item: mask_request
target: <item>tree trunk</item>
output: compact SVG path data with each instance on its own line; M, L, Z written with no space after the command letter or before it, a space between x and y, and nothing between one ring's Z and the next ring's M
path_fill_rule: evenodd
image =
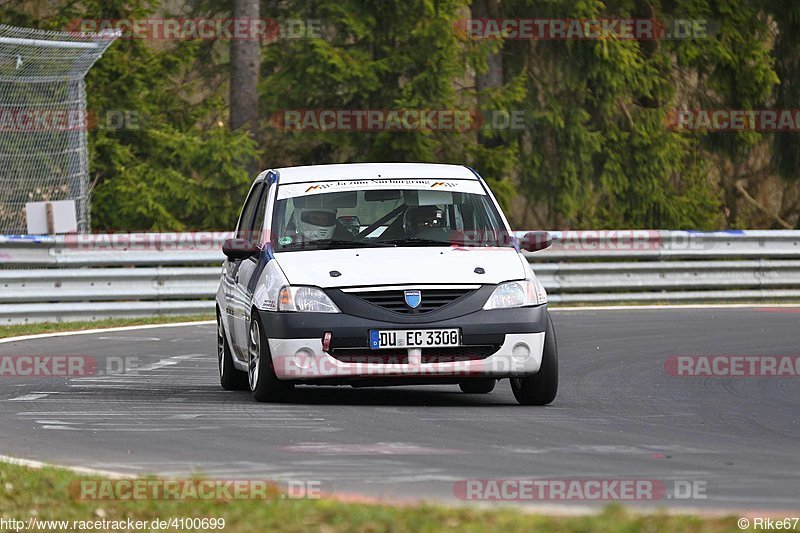
M231 41L230 109L230 127L232 131L245 127L255 134L258 126L259 110L259 105L257 85L259 76L260 58L260 41L255 35L250 39L238 38ZM247 20L252 27L256 27L254 21L260 18L260 11L259 0L234 0L234 7L233 18L237 20Z
M476 88L479 94L485 89L489 88L498 87L503 85L503 66L502 55L498 52L489 55L487 59L488 70L484 73L476 76ZM499 0L474 0L471 6L471 15L473 19L484 18L499 18L500 4Z
M489 103L484 95L484 90L503 86L504 81L503 70L503 59L500 51L490 54L487 58L487 71L476 75L475 85L477 92L479 109L486 111L485 105ZM471 5L471 17L474 19L497 18L500 16L500 0L474 0ZM481 144L487 147L496 147L499 143L499 139L495 138L487 138L483 135L479 133L479 140ZM491 117L485 116L487 119Z

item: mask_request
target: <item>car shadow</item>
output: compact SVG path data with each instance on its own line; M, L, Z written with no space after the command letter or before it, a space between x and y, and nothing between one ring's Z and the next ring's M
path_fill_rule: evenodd
M465 394L456 387L437 386L436 388L415 388L403 386L395 387L375 387L355 388L348 386L302 386L295 389L285 404L309 405L391 406L436 407L462 407L519 406L513 397L500 391L487 394Z

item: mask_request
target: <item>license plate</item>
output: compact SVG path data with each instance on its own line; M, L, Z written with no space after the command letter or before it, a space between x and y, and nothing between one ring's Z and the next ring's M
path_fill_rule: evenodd
M370 330L370 349L409 348L446 347L460 346L460 329L438 329L434 330Z

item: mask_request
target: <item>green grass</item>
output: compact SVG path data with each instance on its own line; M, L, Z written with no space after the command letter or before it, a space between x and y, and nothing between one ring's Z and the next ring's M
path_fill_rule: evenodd
M185 316L165 316L124 319L111 319L95 321L75 322L57 322L0 326L0 338L49 333L74 331L139 325L162 324L208 320L214 320L214 314L207 315Z
M63 470L49 468L38 470L0 463L0 518L26 521L34 516L42 520L144 520L179 518L225 518L225 532L248 531L326 532L374 532L493 531L626 532L643 531L665 533L738 531L735 517L721 518L704 518L689 516L673 516L662 513L645 514L631 513L618 506L606 507L600 514L585 516L548 516L512 509L482 510L464 507L452 508L428 505L420 506L398 506L346 503L329 500L286 500L278 496L264 500L241 500L221 502L197 501L81 501L76 499L74 487L70 491L70 483L83 479L97 480L99 476L82 476Z

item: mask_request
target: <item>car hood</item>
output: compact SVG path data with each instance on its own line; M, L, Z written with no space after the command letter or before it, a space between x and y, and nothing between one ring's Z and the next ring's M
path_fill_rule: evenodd
M519 253L512 248L398 247L394 248L372 248L281 252L274 255L291 285L310 285L325 288L341 287L419 284L497 284L505 281L525 279L526 269ZM341 276L333 277L331 271L338 271ZM483 269L484 274L477 273L475 269Z

